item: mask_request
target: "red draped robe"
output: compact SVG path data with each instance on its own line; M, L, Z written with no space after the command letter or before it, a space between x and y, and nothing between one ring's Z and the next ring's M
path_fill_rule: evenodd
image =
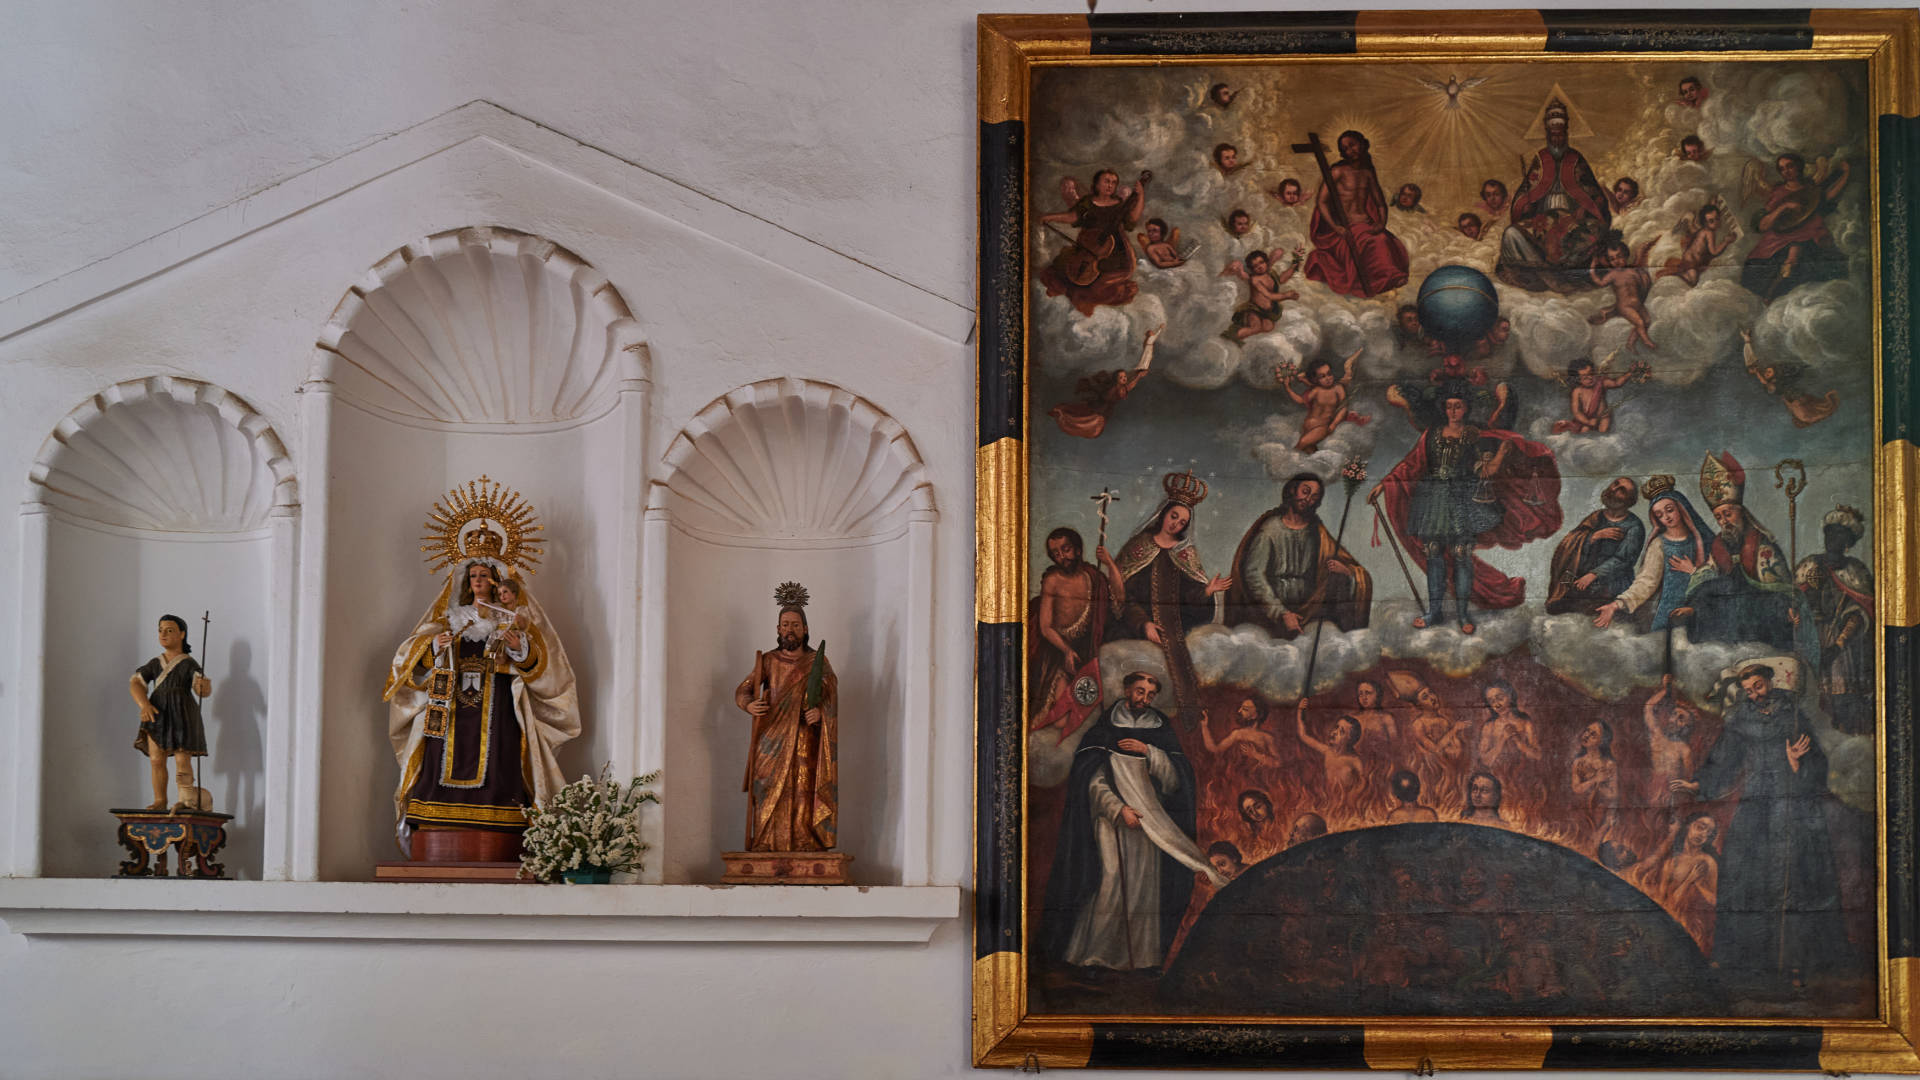
M1401 241L1387 230L1388 208L1371 163L1342 162L1332 168L1337 175L1342 169L1360 173L1360 214L1356 217L1349 211L1347 225L1343 228L1330 210L1339 194L1324 181L1310 223L1310 238L1315 249L1306 259L1305 275L1346 296L1371 296L1407 283L1409 255Z

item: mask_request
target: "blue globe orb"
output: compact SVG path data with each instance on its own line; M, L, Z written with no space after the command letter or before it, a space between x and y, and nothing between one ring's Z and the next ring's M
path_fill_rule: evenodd
M1428 275L1419 288L1416 306L1423 329L1454 351L1462 350L1481 338L1492 328L1498 317L1499 299L1493 283L1487 275L1474 268L1457 264L1440 267Z

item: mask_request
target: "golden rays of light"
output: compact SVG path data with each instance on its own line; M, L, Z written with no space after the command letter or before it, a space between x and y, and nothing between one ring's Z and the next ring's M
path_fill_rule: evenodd
M1493 177L1515 190L1533 153L1543 144L1542 119L1547 102L1557 95L1570 111L1570 139L1602 175L1613 175L1603 160L1617 148L1619 133L1602 133L1592 122L1641 92L1644 74L1596 63L1540 64L1471 62L1454 65L1410 64L1376 66L1361 74L1350 68L1281 65L1247 73L1248 82L1265 88L1255 99L1268 104L1275 137L1264 148L1288 160L1283 172L1306 180L1316 172L1308 155L1287 153L1291 143L1304 142L1308 131L1318 132L1335 161L1337 135L1350 127L1367 135L1377 172L1388 196L1407 181L1421 186L1425 203L1437 212L1467 207L1478 199L1480 182Z

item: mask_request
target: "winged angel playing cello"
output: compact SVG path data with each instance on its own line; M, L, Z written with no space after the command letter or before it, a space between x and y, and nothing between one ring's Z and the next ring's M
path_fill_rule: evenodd
M492 861L517 859L518 838L526 825L523 808L562 786L555 749L580 734L581 722L573 671L544 611L522 576L534 572L544 546L531 506L484 475L449 492L444 504L436 502L426 523L425 551L433 572L451 568L441 590L394 655L384 693L390 706L389 735L401 774L395 796L398 839L413 858L441 861L447 858ZM499 586L511 582L519 606L505 607Z

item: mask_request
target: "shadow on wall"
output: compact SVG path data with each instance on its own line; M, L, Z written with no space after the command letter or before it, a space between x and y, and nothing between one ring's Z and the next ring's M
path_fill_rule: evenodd
M253 649L250 641L235 640L228 649L228 665L223 672L206 663L209 680L216 680L215 693L207 702L218 731L210 742L206 776L201 782L213 795L215 807L236 817L237 821L261 822L264 808L264 756L262 740L266 715L265 693L253 669ZM249 866L263 865L263 837L261 829L230 829L225 856L234 863Z

